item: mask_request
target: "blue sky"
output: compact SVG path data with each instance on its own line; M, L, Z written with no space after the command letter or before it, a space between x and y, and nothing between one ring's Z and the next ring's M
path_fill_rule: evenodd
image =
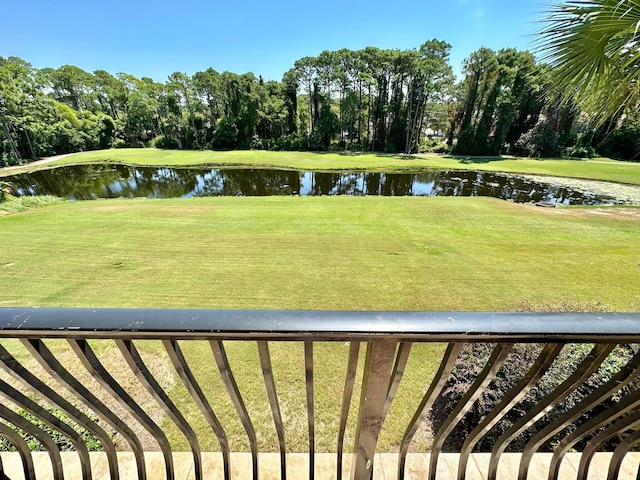
M139 77L146 76L162 82L171 72L180 71L189 74L211 67L221 72L226 70L238 73L252 72L265 78L277 80L301 57L318 55L322 50L357 49L369 46L405 49L416 48L432 37L452 44L451 63L457 73L464 58L481 46L497 49L508 47L523 49L531 48L534 33L540 28L539 21L545 8L544 0L414 0L292 1L238 0L234 2L215 0L111 0L104 2L89 0L23 0L4 2L0 19L0 56L18 56L39 68L72 64L90 72L100 68L111 73L125 72Z

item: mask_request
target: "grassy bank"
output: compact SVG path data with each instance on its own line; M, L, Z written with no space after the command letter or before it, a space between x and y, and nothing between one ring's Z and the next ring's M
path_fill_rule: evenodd
M246 166L310 170L366 170L370 171L415 170L430 168L453 169L466 169L499 172L562 176L611 181L633 184L640 184L640 163L614 161L607 159L542 159L499 157L456 157L432 155L418 155L408 157L401 155L296 152L234 151L226 152L161 150L151 149L118 149L78 153L38 167L27 167L23 170L5 171L0 170L0 177L34 168L49 168L56 166L81 163L112 162L140 165L167 166Z
M380 197L242 198L228 197L185 200L154 200L70 202L0 217L4 245L0 255L1 306L76 306L115 307L422 310L509 310L555 303L600 304L616 310L640 310L640 256L640 208L585 208L545 209L484 198L444 198ZM340 343L316 346L316 438L319 450L334 450L348 346ZM303 353L301 345L272 345L275 376L285 419L287 442L293 451L306 451ZM381 436L381 450L396 445L442 354L442 345L414 346L398 396ZM239 343L227 346L230 361L257 430L259 442L264 450L274 450L277 442L262 381L255 343ZM233 450L248 448L243 430L212 366L211 351L203 341L183 345L188 360L227 429ZM154 367L177 403L190 408L191 420L201 434L203 449L218 449L216 441L170 368L160 344L141 344L150 365ZM95 342L101 357L115 370L122 362L115 348ZM174 429L170 439L180 448L187 448L184 438ZM141 392L133 378L128 384L136 396Z

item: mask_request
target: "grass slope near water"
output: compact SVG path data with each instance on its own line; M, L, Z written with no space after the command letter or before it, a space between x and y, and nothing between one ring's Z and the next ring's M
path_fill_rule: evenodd
M448 198L384 197L239 198L227 197L184 200L118 200L64 203L0 218L4 246L0 253L1 305L118 307L421 310L514 310L523 302L533 305L552 303L601 303L615 310L640 310L640 208L579 208L545 209L484 198ZM290 451L307 451L303 345L272 344L274 373L284 416L287 442ZM316 346L316 438L318 451L334 451L348 347L340 342ZM379 440L381 451L396 446L440 359L443 345L414 345L405 377ZM275 450L277 443L254 342L227 343L229 358L254 423L262 450ZM247 439L213 367L210 349L205 342L183 343L184 353L225 427L233 450L247 450ZM173 400L187 411L205 450L218 450L217 442L179 381L173 377L160 343L139 342L148 360L162 372ZM115 370L122 362L114 348L94 341L102 358ZM187 449L186 441L174 427L169 438L177 449ZM352 441L358 393L356 388L346 442ZM134 380L127 384L135 397L141 393ZM418 444L429 444L428 436L421 432ZM156 406L148 409L161 417Z
M433 155L415 155L411 156L379 154L323 153L301 152L239 151L220 152L208 151L190 151L143 149L114 149L98 151L84 152L65 157L39 167L27 166L20 170L6 171L0 170L0 177L36 168L50 168L54 166L69 165L81 163L114 162L136 165L167 166L244 166L312 170L365 170L372 171L417 170L427 168L458 169L560 176L610 181L640 185L640 163L616 161L608 159L543 159L500 157L456 157Z
M306 309L425 310L511 310L523 299L535 303L564 300L597 301L621 310L638 306L640 274L640 225L635 209L545 209L484 198L338 197L292 198L228 198L71 202L0 218L4 246L0 255L0 276L3 286L1 305Z

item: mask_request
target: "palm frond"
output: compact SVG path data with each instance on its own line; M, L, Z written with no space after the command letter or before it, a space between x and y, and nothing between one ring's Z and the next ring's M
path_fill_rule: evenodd
M550 5L547 15L543 19L543 28L539 33L536 48L541 60L554 68L553 79L564 100L575 102L591 114L597 124L629 107L637 105L640 80L640 0L574 0Z

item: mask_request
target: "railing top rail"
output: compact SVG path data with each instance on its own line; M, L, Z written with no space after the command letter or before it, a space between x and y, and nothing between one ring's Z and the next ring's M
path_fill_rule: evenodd
M327 340L369 340L383 335L413 341L458 341L577 342L625 342L640 343L640 313L561 313L362 311L303 311L247 310L46 308L0 308L0 338L63 338L208 339Z

